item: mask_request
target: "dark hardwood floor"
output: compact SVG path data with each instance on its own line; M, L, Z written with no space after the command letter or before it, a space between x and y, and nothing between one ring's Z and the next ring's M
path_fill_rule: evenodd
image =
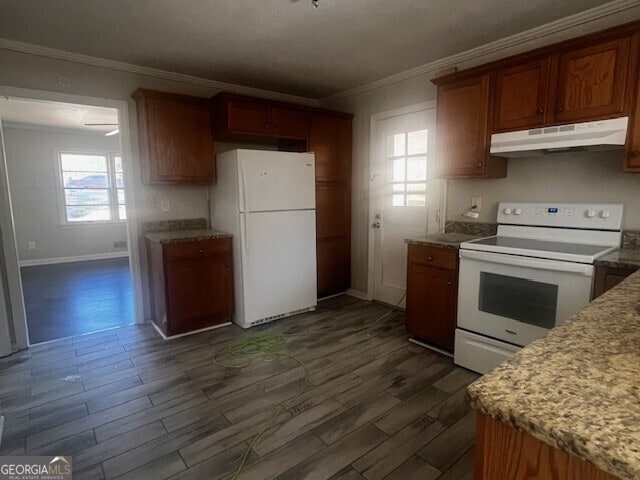
M449 358L409 343L399 311L363 330L389 309L343 295L321 302L317 311L248 330L232 326L164 342L149 325L125 327L36 346L0 360L0 406L7 419L1 454L73 455L74 479L231 479L248 447L252 446L239 478L255 480L278 479L385 480L472 480L474 416L465 399L465 387L478 376L455 366ZM258 334L285 334L284 356L257 359L238 370L212 361L230 345ZM274 417L279 404L299 392L306 376L298 361L307 366L310 383L305 391ZM269 427L257 443L252 441L256 432ZM244 363L245 358L225 359L229 362Z
M21 273L30 343L34 344L133 323L132 292L128 258L109 259L27 267L21 267Z

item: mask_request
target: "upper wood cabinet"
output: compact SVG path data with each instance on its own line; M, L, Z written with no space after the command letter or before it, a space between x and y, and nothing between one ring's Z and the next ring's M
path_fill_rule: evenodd
M214 114L214 129L216 138L225 139L236 139L242 136L268 138L307 140L309 133L309 114L304 108L258 98L226 93L221 93L212 98Z
M640 32L633 37L632 42L630 59L632 60L630 67L632 73L629 91L629 96L634 95L634 102L630 119L627 141L627 153L624 165L624 170L631 172L640 172Z
M488 154L489 142L489 74L453 83L449 83L439 86L437 104L437 176L441 178L472 177L504 177L506 173L506 160L493 157Z
M628 73L627 68L629 54L630 38L626 37L562 53L559 57L556 106L554 122L559 123L586 121L594 119L599 119L620 114L624 111L626 85Z
M495 73L495 93L493 131L536 127L545 124L549 89L550 71L551 58L545 58L524 64L500 69Z
M143 171L143 182L150 184L209 184L215 179L215 162L209 102L205 99L194 97L139 89L133 95L137 108L140 157Z

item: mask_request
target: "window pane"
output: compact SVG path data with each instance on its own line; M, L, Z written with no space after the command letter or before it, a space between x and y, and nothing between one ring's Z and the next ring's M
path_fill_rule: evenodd
M124 205L119 205L118 210L119 215L119 219L124 220L126 219L126 210Z
M404 192L405 188L405 185L403 184L393 184L392 187L394 188L392 188L394 192Z
M64 188L108 188L108 178L107 173L77 172L65 172L63 174Z
M122 189L118 189L117 192L118 204L124 205L125 203L125 197L124 190Z
M122 188L124 187L124 183L123 174L121 173L117 173L115 174L116 178L116 184L117 188Z
M107 172L107 157L103 155L71 154L64 153L61 156L62 171L89 172Z
M114 156L115 171L118 172L123 172L122 167L122 160L121 156L117 155Z
M417 191L421 192L426 191L426 184L424 183L416 183L414 184L407 184L407 190L410 191Z
M109 192L105 189L97 190L99 189L65 189L65 201L66 205L109 205Z
M405 158L393 159L393 170L392 181L397 182L401 182L405 180Z
M392 205L395 206L404 206L404 195L402 194L394 194L392 197Z
M424 207L426 204L426 198L424 194L420 195L412 194L408 194L407 197L407 206L420 207Z
M407 158L407 181L421 181L426 180L427 176L427 157L416 157L412 158Z
M107 221L111 220L110 206L69 206L67 209L67 217L69 222L103 221Z
M387 157L401 156L405 154L405 133L398 133L400 134L388 135L387 138Z
M427 153L427 142L428 132L426 129L408 133L408 154L414 154Z

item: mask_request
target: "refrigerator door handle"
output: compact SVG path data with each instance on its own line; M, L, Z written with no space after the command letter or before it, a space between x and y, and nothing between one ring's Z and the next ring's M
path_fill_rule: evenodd
M248 232L247 225L247 214L241 214L240 235L241 248L242 258L242 264L246 266L248 263L248 254L249 256L247 241Z
M245 164L244 159L240 158L239 157L240 175L241 201L242 202L241 207L241 211L246 211L249 209L247 201L247 191L245 179Z

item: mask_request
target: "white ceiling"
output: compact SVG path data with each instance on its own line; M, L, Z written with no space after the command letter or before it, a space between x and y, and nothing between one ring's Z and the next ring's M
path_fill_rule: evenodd
M15 98L0 97L0 118L3 123L22 124L36 126L78 130L89 132L105 133L114 130L116 126L86 126L85 123L118 123L116 109L110 108L55 102L38 101Z
M601 0L331 0L319 0L319 8L313 9L310 0L121 0L99 1L75 0L5 0L0 3L0 37L226 82L315 98L322 98L549 22L606 3Z

